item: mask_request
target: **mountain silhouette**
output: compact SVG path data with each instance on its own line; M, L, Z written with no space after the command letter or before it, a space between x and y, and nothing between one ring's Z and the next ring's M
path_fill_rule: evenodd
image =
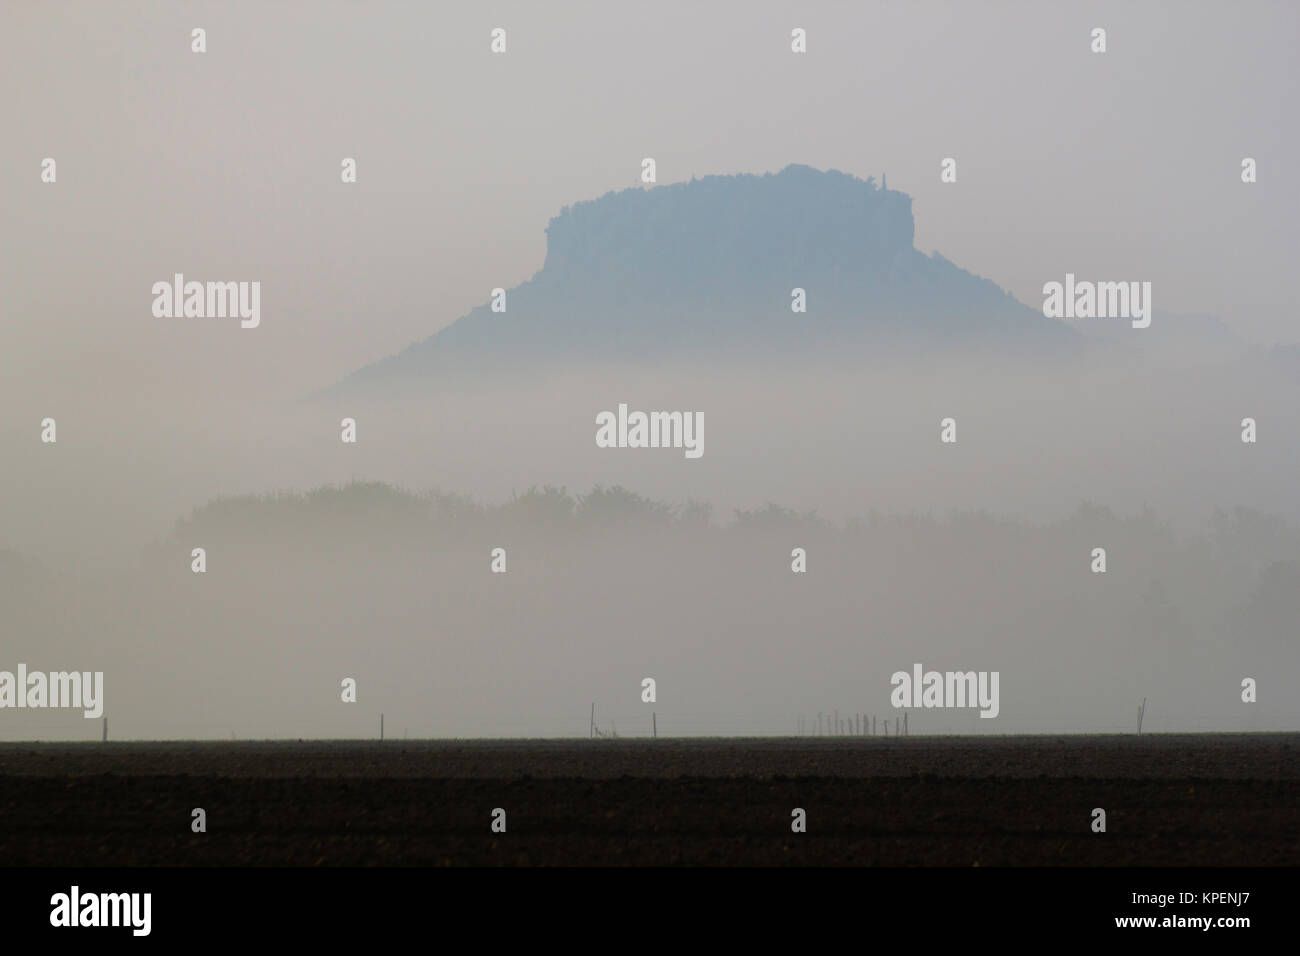
M506 293L506 311L493 311L489 303L476 308L436 334L351 375L344 386L433 379L510 360L538 362L596 357L649 358L715 351L726 354L894 344L981 344L1001 347L1068 348L1081 337L1068 326L1022 304L992 282L965 271L937 253L927 255L916 249L910 196L844 173L791 164L777 174L717 176L651 188L632 188L566 207L547 226L547 256L540 272ZM792 312L792 289L805 289L807 311Z

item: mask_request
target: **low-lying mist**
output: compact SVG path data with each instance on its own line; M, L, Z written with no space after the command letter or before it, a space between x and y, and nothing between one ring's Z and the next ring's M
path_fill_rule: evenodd
M893 719L890 677L896 670L999 671L1001 702L996 720L969 709L910 709L911 733L1131 732L1141 699L1148 698L1144 731L1296 729L1300 711L1289 681L1300 663L1296 381L1282 370L1243 359L1217 362L1117 351L1035 363L996 355L779 355L763 360L538 369L471 387L434 384L401 398L349 397L260 404L239 391L188 394L167 408L121 398L61 406L56 444L39 442L40 403L11 403L4 434L3 669L103 671L111 737L355 737L376 735L382 711L388 736L586 736L593 702L599 727L625 735L662 734L784 734L834 711ZM596 415L630 409L701 414L702 456L689 459L681 448L598 448ZM100 725L73 711L5 711L4 738L98 738ZM1258 680L1258 703L1242 703L1242 679ZM357 680L357 703L341 702L341 680ZM1257 442L1242 442L1243 418L1257 420ZM1093 548L1106 548L1107 572L1093 573ZM356 443L341 441L343 418L355 419ZM807 572L791 571L794 548L806 550ZM506 573L492 572L493 548L505 549ZM656 680L657 701L640 700L645 677ZM205 549L206 572L191 571L193 548ZM942 419L953 418L956 442L940 441Z

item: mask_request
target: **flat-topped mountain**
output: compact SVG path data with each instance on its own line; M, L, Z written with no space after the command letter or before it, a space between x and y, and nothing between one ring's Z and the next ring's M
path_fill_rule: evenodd
M635 358L717 350L730 354L885 343L978 343L998 346L1059 347L1079 338L1073 330L937 254L926 255L915 248L911 197L844 173L791 164L777 174L718 176L646 189L632 188L566 207L547 226L547 255L542 269L522 285L506 291L504 312L484 303L433 336L350 376L348 385L440 376L492 360L599 357ZM794 311L795 289L802 289L807 311Z

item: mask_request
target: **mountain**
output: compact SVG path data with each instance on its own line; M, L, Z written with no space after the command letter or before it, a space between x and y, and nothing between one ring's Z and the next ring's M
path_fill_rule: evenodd
M499 362L606 357L637 358L717 351L728 354L902 343L988 344L996 347L1067 348L1081 338L1072 329L1019 302L992 282L961 269L937 253L928 256L915 248L911 197L844 173L791 164L777 174L718 176L652 188L632 188L564 208L547 226L547 255L541 271L506 294L506 311L480 306L429 338L353 374L343 384L352 386L430 379ZM805 289L807 312L792 312L792 289Z

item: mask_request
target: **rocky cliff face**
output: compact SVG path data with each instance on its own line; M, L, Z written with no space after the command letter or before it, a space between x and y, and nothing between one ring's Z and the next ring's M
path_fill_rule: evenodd
M1055 347L1078 338L1069 328L1016 301L993 283L965 272L939 255L928 256L915 250L911 197L849 175L792 164L777 174L718 176L658 187L629 189L564 208L547 226L547 254L543 268L529 281L508 292L505 314L479 307L434 336L353 376L354 380L379 381L391 376L418 377L446 363L509 357L643 356L712 349L835 347L886 341L966 343ZM792 289L806 291L807 312L791 312Z
M887 272L913 251L914 229L910 197L837 172L822 173L805 166L790 166L777 175L716 177L646 190L632 189L566 208L547 227L548 253L540 279L579 294L624 290L658 301L690 301L701 294L755 300L770 286L780 289L788 300L791 285L820 286L819 280Z

